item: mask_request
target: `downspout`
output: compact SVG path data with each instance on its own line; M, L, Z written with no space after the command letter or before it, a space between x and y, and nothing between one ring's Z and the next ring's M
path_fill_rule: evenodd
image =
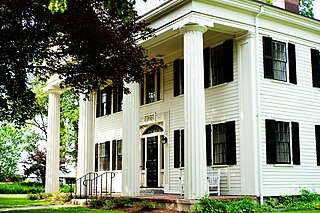
M259 60L259 19L260 15L264 12L264 7L262 4L260 7L260 11L257 15L255 19L255 39L256 45L255 43L256 49L256 88L257 118L257 132L258 152L259 178L258 183L259 181L259 189L260 203L262 206L263 202L263 170L262 166L263 162L262 153L261 129L261 122L260 101L260 81Z

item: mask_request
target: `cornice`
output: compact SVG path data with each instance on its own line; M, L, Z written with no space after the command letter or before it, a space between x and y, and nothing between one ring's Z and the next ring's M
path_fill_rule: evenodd
M304 30L313 32L318 33L320 32L320 21L287 11L281 8L276 7L265 3L254 0L198 0L169 0L142 16L142 20L143 19L150 23L161 19L165 15L172 12L177 8L181 7L182 5L194 2L204 3L224 8L229 8L236 11L246 14L251 14L253 18L259 13L261 4L265 7L264 13L262 14L261 19L272 19L272 21L279 23L284 23Z

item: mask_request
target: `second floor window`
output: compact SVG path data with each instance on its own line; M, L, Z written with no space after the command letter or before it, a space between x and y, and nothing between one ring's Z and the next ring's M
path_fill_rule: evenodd
M274 40L270 37L263 37L263 47L264 69L264 77L281 81L287 82L287 75L288 77L287 69L287 65L289 61L289 82L297 85L296 72L296 60L295 45L288 42L288 50L286 46L286 43ZM287 54L287 49L288 51L288 57Z
M114 113L122 111L123 88L120 86L117 88L113 88L110 86L108 86L102 90L98 90L97 92L96 107L96 117L99 117L111 114L112 111Z
M209 87L214 86L228 82L232 82L233 80L233 40L227 40L221 45L211 48L205 48L204 51L204 83L205 89Z
M141 84L141 94L140 92L141 100L141 105L147 104L158 101L161 99L161 72L162 71L158 70L155 72L151 72L146 74L144 80Z

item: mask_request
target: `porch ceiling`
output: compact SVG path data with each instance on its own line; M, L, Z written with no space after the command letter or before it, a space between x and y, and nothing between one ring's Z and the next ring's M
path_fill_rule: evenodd
M161 58L165 58L171 55L183 50L183 35L177 31L171 30L157 36L143 43L142 46L148 50L148 56L151 58L156 57ZM242 32L238 29L237 29L216 24L214 28L210 28L204 35L204 48L218 43L223 41L227 39L233 38L235 34L239 34Z

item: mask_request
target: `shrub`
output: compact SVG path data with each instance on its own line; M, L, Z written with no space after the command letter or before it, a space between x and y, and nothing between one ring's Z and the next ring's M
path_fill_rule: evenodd
M38 186L37 183L32 182L30 183L20 182L22 183L15 183L8 182L4 183L1 183L0 186L0 194L30 194L30 193L34 194L39 193L44 191L44 187L42 186ZM32 183L32 187L31 185ZM26 184L28 185L25 185Z
M88 202L88 205L93 208L97 208L105 206L106 202L106 198L104 197L100 197L97 199L93 199Z
M214 199L209 199L208 196L204 196L206 197L202 198L200 204L195 205L195 212L202 212L223 213L237 213L250 212L254 212L258 209L260 209L260 205L256 204L254 200L250 198L244 197L238 200L233 200L221 201Z
M105 206L106 210L107 209L119 208L132 205L133 203L131 199L127 197L114 197L106 201Z
M41 198L39 194L28 194L27 197L27 199L32 200L40 200Z
M61 186L60 184L60 192L68 193L72 191L73 193L74 189L74 186L71 186L62 184Z
M137 202L133 205L138 208L138 211L150 211L157 208L157 203L152 202L147 200L144 200L140 202Z

